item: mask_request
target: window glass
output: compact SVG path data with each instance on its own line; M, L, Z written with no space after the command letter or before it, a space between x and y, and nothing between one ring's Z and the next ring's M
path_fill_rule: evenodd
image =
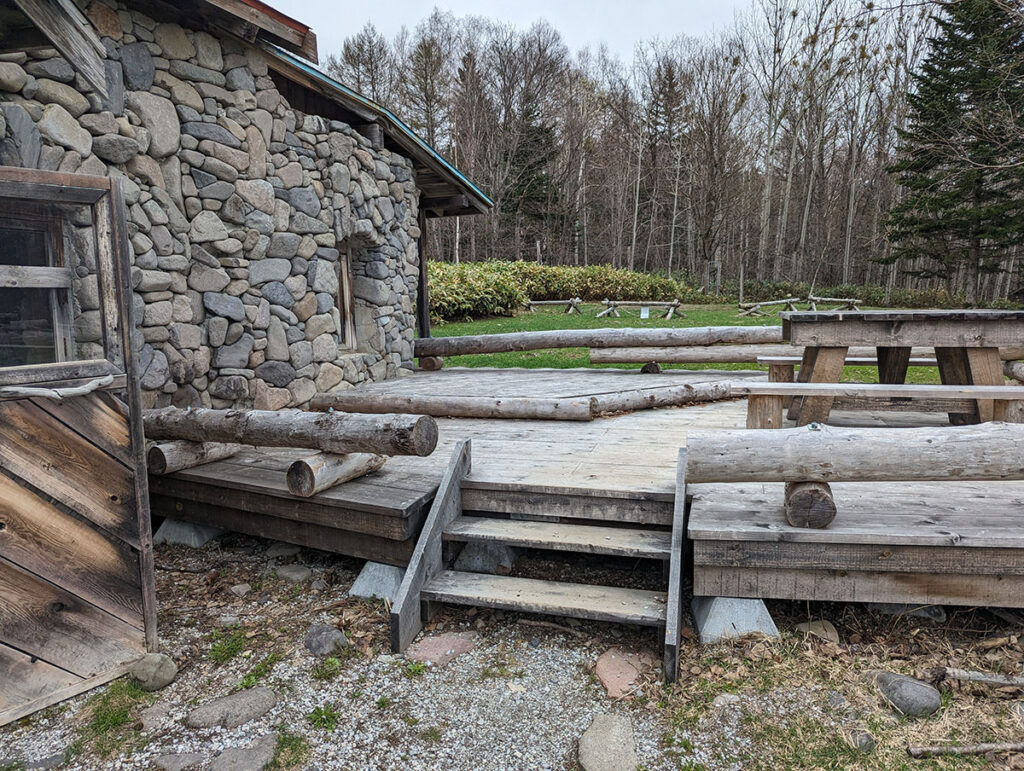
M55 290L41 289L0 288L0 367L49 363L57 361L58 347L55 335L54 312L52 305L52 295Z
M0 265L5 265L29 267L44 267L52 265L52 255L47 232L38 228L25 228L0 224Z

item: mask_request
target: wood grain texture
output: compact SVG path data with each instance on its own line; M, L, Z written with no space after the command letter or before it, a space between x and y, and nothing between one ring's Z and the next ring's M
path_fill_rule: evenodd
M421 593L424 586L443 569L442 549L444 532L448 525L462 515L461 484L471 469L471 442L467 438L457 443L442 479L391 609L391 649L397 653L403 652L422 628Z
M55 498L100 527L137 548L140 544L136 517L135 494L130 477L122 463L61 423L27 399L0 403L0 458L5 468L43 492Z
M242 449L242 445L237 444L213 442L194 442L180 440L152 444L147 454L147 464L150 474L164 475L234 456Z
M319 453L293 462L289 467L285 477L288 490L294 495L307 498L335 486L380 470L387 460L386 456L362 453L339 455Z
M0 472L0 556L133 625L142 628L142 605L138 553L118 540L104 535L99 531L41 498L17 481Z
M552 523L462 516L451 523L444 531L444 540L460 542L497 542L516 547L619 556L641 559L667 560L671 552L671 533L664 531L565 523Z
M428 600L509 610L633 624L644 626L660 626L664 624L666 595L662 592L488 575L444 570L433 578L423 587L422 596Z
M687 449L681 448L678 455L676 485L669 565L668 564L664 634L663 669L666 682L673 683L677 680L684 607L683 598L683 579L686 573L687 488L686 469Z
M24 704L44 697L53 692L80 682L82 678L8 646L0 642L0 722L1 727L5 722L3 714Z
M89 398L73 398L58 402L50 399L32 399L35 405L58 420L64 425L118 460L128 468L133 468L135 460L132 448L128 421L116 402L116 397L109 394L99 393Z
M5 589L0 595L0 627L3 631L4 643L82 677L92 677L127 661L134 660L145 652L145 639L143 631L128 624L79 598L0 558L0 583Z

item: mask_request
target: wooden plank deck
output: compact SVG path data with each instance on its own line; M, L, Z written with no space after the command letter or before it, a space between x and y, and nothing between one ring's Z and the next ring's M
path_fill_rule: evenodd
M303 450L249 450L231 458L165 477L151 478L157 511L230 527L400 565L406 562L454 445L461 439L472 439L473 469L464 484L464 509L551 519L561 517L666 526L671 525L678 453L691 429L743 429L747 403L741 400L677 408L649 410L581 423L514 420L439 419L440 440L432 457L392 457L381 471L307 499L292 497L285 487L285 469ZM910 602L1024 604L1024 539L1019 524L1024 508L1024 482L948 483L921 486L906 483L833 485L840 514L826 530L796 530L784 522L781 485L694 485L688 533L694 544L695 593L830 600L893 599ZM655 376L620 370L526 370L452 369L410 376L365 388L396 393L569 397L727 379L765 378L762 372L669 371ZM835 411L830 420L837 425L885 426L946 425L945 414Z

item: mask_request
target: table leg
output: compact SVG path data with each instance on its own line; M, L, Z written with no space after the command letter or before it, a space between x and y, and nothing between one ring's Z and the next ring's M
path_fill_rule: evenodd
M769 382L794 382L794 364L769 364Z
M815 358L813 371L808 382L831 383L839 383L848 351L848 347L820 347ZM798 425L806 425L813 422L827 422L834 402L834 397L805 397L796 420Z
M971 383L971 372L967 356L966 349L958 347L936 347L935 350L941 381L944 385L962 385ZM948 413L949 420L952 425L962 425L979 422L977 408L970 413Z
M970 382L975 385L1004 385L1004 378L998 348L992 347L966 349L966 355L971 378ZM995 412L995 402L991 400L977 400L976 407L980 422L986 422L996 419ZM1001 404L1000 413L1005 411Z
M877 346L876 351L878 366L878 377L879 383L890 384L905 384L911 350L911 347L897 347Z
M810 382L813 372L819 349L817 347L807 346L804 350L799 371L796 374L796 382ZM802 397L794 397L790 402L787 408L787 418L791 420L797 420L799 413L802 403Z

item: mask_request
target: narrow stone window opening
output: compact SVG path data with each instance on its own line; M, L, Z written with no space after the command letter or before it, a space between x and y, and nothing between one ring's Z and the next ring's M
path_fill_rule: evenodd
M0 367L6 367L64 362L73 358L72 317L71 300L72 272L64 263L61 217L54 210L24 202L0 205Z
M337 305L339 313L339 350L356 350L357 344L355 332L352 268L352 251L350 246L345 245L340 250L340 257L338 261L338 286Z

